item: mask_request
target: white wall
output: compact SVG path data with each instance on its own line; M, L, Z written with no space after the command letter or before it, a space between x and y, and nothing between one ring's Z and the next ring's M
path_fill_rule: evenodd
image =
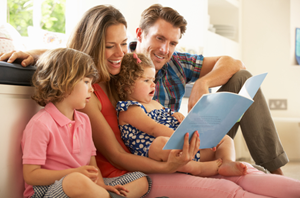
M299 21L299 15L290 17L290 7L294 7L293 9L299 13L300 8L299 4L299 0L291 0L291 6L289 0L242 0L242 59L249 70L254 74L265 72L269 73L262 86L266 99L287 99L288 110L271 110L273 117L300 117L300 77L300 66L295 66L291 61L291 53L295 53L291 49L292 42L295 41L291 37L293 31L290 26L290 21ZM298 9L293 6L297 2Z
M182 1L176 0L160 0L159 3L164 6L172 7L174 9L186 19L187 23L186 31L182 38L180 39L179 46L183 46L186 50L193 49L198 54L200 50L202 54L202 49L205 45L205 40L204 40L206 32L208 26L208 22L207 17L208 13L207 0L203 0L193 1L192 5L189 3L183 3Z
M128 23L128 31L131 37L135 39L135 33L136 29L139 25L140 18L141 12L153 4L159 3L165 6L169 6L175 9L182 15L187 19L188 23L187 30L180 42L180 45L193 48L198 52L202 48L198 47L204 45L203 37L203 33L202 29L206 26L202 25L208 22L204 18L205 14L207 14L207 0L201 0L193 2L192 8L189 4L183 4L182 1L168 0L149 0L145 1L131 0L73 0L67 0L67 34L69 34L76 24L80 19L85 11L94 6L102 4L107 4L112 5L121 11Z
M115 8L119 9L126 19L128 24L128 30L129 34L133 37L135 36L135 31L138 26L140 18L142 11L148 7L153 4L158 3L158 0L136 1L138 0L83 0L85 1L79 0L67 0L67 13L68 11L67 20L67 34L69 34L72 30L76 24L81 18L85 11L89 9L94 6L103 4L104 5L113 5Z

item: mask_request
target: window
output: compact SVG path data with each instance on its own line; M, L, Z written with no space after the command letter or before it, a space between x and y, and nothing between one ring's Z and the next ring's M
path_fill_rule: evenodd
M66 0L7 0L7 22L13 26L22 36L28 36L27 27L32 26L36 28L41 28L53 32L65 33L65 10Z

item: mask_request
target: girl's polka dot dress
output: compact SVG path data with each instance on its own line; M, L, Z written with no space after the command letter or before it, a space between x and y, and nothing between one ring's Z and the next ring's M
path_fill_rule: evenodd
M134 154L148 157L149 148L155 137L141 131L133 126L129 124L119 125L121 133L121 137L125 144L130 150ZM180 123L179 123L175 117L171 116L171 110L168 108L160 109L156 109L148 113L145 108L141 103L134 101L119 101L116 107L117 114L119 117L119 112L125 111L132 105L138 106L142 108L148 116L157 122L166 126L174 130L178 127ZM199 150L195 156L194 161L200 161L200 152Z

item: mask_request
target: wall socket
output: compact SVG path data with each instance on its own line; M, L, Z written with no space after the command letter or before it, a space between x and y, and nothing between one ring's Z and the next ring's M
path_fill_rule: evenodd
M269 106L270 110L287 110L287 99L269 99Z

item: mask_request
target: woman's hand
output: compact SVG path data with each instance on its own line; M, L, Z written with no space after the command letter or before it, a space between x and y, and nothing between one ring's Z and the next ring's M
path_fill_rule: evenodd
M189 133L186 133L184 138L184 142L183 149L181 150L171 150L170 154L169 155L168 160L167 162L170 168L170 172L174 172L179 168L183 166L192 160L197 152L198 152L200 144L199 134L198 131L195 131L189 143Z
M82 166L78 168L76 168L76 171L80 173L81 173L89 178L94 182L97 183L99 172L99 171L96 167L89 165L85 165L87 166Z
M126 188L121 185L112 186L106 185L102 187L104 188L108 191L114 192L115 193L119 195L122 195L126 197L128 192L129 192Z
M24 67L28 66L29 65L33 65L35 63L34 58L32 55L26 52L20 51L12 51L10 52L4 53L0 53L0 61L7 61L9 63L15 62L19 63Z

